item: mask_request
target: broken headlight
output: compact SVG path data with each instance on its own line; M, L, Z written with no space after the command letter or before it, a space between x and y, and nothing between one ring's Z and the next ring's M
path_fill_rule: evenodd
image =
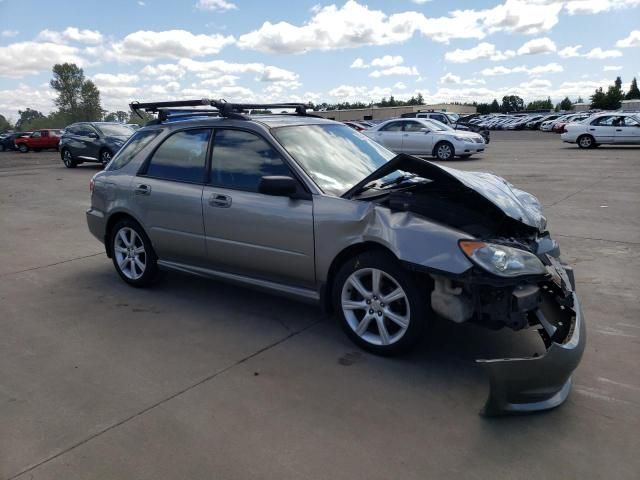
M463 252L478 266L495 275L503 277L514 277L524 275L534 275L545 274L547 271L542 262L533 254L529 252L515 248L497 244L493 244L480 241L472 241L462 240L459 244Z

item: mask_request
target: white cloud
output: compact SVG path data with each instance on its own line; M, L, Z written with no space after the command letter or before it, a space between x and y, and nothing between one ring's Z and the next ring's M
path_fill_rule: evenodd
M110 86L125 85L133 83L137 83L139 79L138 75L132 74L127 74L123 73L119 74L100 73L92 76L93 81L100 87L105 86Z
M623 48L640 47L640 30L633 30L627 37L616 42L616 47Z
M621 66L609 65L603 67L603 71L618 71L622 70L623 67Z
M300 26L282 21L277 23L265 22L259 29L240 36L238 44L241 48L258 50L269 53L302 53L312 50L326 50L357 47L368 45L384 45L403 42L412 37L416 32L435 41L444 42L457 38L483 38L489 33L502 31L532 34L550 30L557 23L562 4L547 5L527 2L523 0L508 0L492 9L478 10L455 10L445 17L427 17L420 12L408 11L387 15L379 10L374 10L353 0L349 0L339 8L334 4L313 9L313 16Z
M563 58L576 57L580 56L580 53L578 52L582 47L582 45L576 45L574 46L568 46L558 51L558 55Z
M75 27L67 27L63 32L45 29L38 34L36 40L55 43L64 44L69 42L73 42L96 45L103 41L103 36L99 31L84 29L79 29Z
M414 3L419 5L423 5L432 1L433 0L410 0Z
M3 30L0 34L3 37L8 38L17 36L19 33L19 31L15 30Z
M552 84L549 80L539 79L535 79L528 82L524 82L520 84L521 87L525 89L550 88Z
M2 60L0 63L0 76L15 78L20 78L26 75L36 74L45 71L50 70L54 64L68 62L77 64L81 67L84 63L84 59L80 56L79 48L47 42L19 42L4 47L0 47L0 57Z
M215 78L207 79L201 81L200 85L208 87L217 88L225 86L231 86L235 85L237 81L240 77L232 75L223 75Z
M365 63L363 59L361 58L356 58L350 66L351 69L364 69L369 68L369 65Z
M393 88L400 90L404 90L407 88L405 84L402 82L398 82L394 84Z
M18 116L18 110L24 110L28 107L48 114L53 108L54 92L47 86L40 88L35 88L29 85L20 84L16 86L5 90L0 90L0 110L4 115L17 120Z
M622 52L613 49L609 50L604 50L597 46L583 56L589 59L604 59L622 57Z
M403 64L404 60L402 56L397 56L385 55L385 56L373 59L371 62L371 66L384 68L385 67L391 67Z
M411 67L398 65L380 70L375 70L370 73L369 76L375 78L379 78L385 76L397 75L410 76L418 76L419 72L415 66Z
M482 42L476 46L468 49L458 49L451 51L445 53L445 60L454 63L466 63L475 60L493 57L500 53L492 43Z
M189 58L217 54L227 45L234 43L235 39L231 36L226 36L218 34L207 35L203 34L194 34L185 30L170 30L168 31L138 31L127 35L121 41L114 43L108 55L108 59L125 61L138 60L144 60L164 58Z
M294 72L277 67L273 66L265 66L262 71L260 81L265 82L287 82L296 81L299 76Z
M523 44L517 51L517 55L530 55L537 54L550 53L555 52L557 48L555 44L550 38L546 37L534 39Z
M553 62L545 65L541 65L533 67L521 66L512 67L498 66L491 68L486 68L481 71L481 74L485 76L492 76L509 74L514 73L526 73L533 76L548 73L556 73L564 71L563 67L557 63Z
M237 7L234 3L224 0L198 0L195 6L196 8L201 10L216 11L225 11L237 9Z
M640 0L571 0L566 3L565 8L571 15L582 14L595 14L604 12L615 9L620 9L640 5Z
M481 85L486 83L484 79L467 79L463 80L460 76L450 73L446 73L445 75L441 77L439 81L441 84L456 85L467 85L471 86L476 85Z

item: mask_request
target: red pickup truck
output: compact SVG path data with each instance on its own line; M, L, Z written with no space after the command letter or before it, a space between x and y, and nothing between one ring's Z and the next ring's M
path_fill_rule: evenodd
M41 129L36 131L35 131L28 136L16 138L15 141L16 146L20 152L25 153L30 150L39 151L45 149L57 149L60 139L61 131L56 129Z

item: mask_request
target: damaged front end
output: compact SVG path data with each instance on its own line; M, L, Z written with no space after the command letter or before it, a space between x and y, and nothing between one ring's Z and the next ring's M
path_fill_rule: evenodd
M546 349L545 354L520 358L482 359L476 360L487 371L490 381L490 392L482 413L488 416L515 414L551 409L563 403L571 389L571 375L580 361L586 343L585 327L579 301L576 295L572 270L550 253L540 253L539 258L544 262L547 274L539 278L516 279L512 281L497 280L483 273L474 272L463 278L454 279L432 274L434 285L431 297L433 310L441 316L457 323L475 321L489 328L497 329L505 326L514 330L537 328Z
M429 181L406 185L374 199L394 212L410 212L468 235L459 241L459 247L473 264L466 272L456 274L427 266L406 265L429 275L434 280L430 306L439 316L458 323L472 321L493 329L508 327L514 331L536 327L547 350L544 354L527 358L478 359L490 377L490 394L483 410L484 415L506 415L550 409L563 403L571 389L571 375L580 361L585 347L585 327L571 268L561 263L559 247L546 231L546 220L535 197L514 187L498 177L488 174L455 171L407 156L400 156L364 181L363 185L395 169L414 174Z

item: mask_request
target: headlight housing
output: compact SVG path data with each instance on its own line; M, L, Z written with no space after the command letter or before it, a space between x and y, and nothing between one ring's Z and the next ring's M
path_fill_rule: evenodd
M535 255L529 252L519 249L502 245L473 240L464 240L459 242L460 247L467 257L478 266L490 273L501 277L505 277L509 278L526 275L541 275L547 273L546 267Z
M464 137L456 136L454 134L453 138L458 141L463 142L466 140Z

